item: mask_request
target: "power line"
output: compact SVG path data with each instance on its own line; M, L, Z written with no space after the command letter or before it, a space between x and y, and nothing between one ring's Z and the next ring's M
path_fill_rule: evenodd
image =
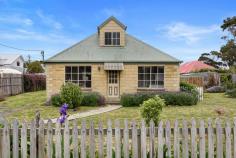
M24 49L18 48L11 46L1 43L0 44L0 45L5 47L17 50L24 51L42 51L44 50L31 49Z

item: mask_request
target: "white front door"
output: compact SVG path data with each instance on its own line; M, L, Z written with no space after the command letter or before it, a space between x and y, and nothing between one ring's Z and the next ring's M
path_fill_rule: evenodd
M109 70L108 73L108 97L119 97L119 71L115 70Z

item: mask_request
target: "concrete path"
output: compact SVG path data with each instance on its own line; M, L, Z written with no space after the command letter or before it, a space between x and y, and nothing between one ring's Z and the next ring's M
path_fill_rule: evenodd
M93 110L91 110L83 112L79 112L75 114L70 115L68 118L69 121L72 120L86 117L95 115L104 113L112 111L118 109L122 107L121 105L110 105L103 107ZM53 123L57 123L56 122L58 118L53 118L55 119L51 119ZM44 120L44 123L47 123L48 121L49 120Z

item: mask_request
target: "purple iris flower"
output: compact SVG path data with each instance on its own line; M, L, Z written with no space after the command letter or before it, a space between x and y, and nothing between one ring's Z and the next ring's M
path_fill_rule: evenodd
M66 116L65 115L61 115L58 119L58 120L60 123L64 123L66 118Z
M65 105L64 103L60 109L60 114L63 115L67 115L68 104L65 103Z
M67 117L67 110L69 106L67 105L69 104L64 103L61 107L59 111L61 116L58 118L58 122L62 123L61 124L65 122L65 120Z

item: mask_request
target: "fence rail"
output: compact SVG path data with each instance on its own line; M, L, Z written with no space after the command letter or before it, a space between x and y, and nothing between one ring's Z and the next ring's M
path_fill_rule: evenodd
M152 121L147 126L143 120L140 124L134 121L130 122L126 120L122 122L118 120L114 122L108 120L106 127L100 122L96 129L92 121L87 125L84 119L79 126L75 120L71 128L67 119L65 124L56 123L56 125L52 124L51 120L46 124L41 120L37 128L34 120L29 124L24 122L20 125L17 120L13 120L12 126L5 122L4 127L0 129L1 135L0 134L1 144L0 150L2 158L8 158L11 156L15 158L19 157L24 158L28 157L33 158L39 157L40 158L50 158L54 157L59 158L67 158L71 157L78 158L84 158L88 157L92 158L99 157L99 158L106 157L110 158L114 157L119 158L124 157L145 158L149 157L152 158L156 157L160 158L171 157L178 158L182 157L187 158L191 157L196 158L198 157L203 158L207 157L211 158L215 157L220 158L226 157L227 158L236 157L236 118L232 122L228 120L224 124L219 118L214 121L210 119L206 122L202 120L198 121L194 119L190 121L180 121L176 120L172 128L170 121L160 121L156 127Z

